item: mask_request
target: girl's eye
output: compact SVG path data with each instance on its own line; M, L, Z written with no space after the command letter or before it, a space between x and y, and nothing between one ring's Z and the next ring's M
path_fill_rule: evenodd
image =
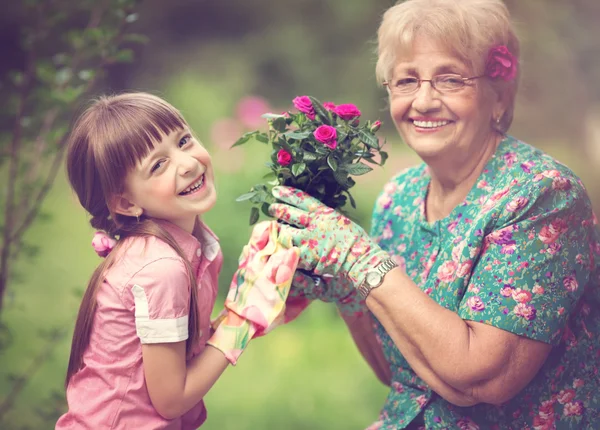
M191 135L184 135L179 142L179 147L182 147L186 145L191 139Z
M151 173L153 173L157 170L163 165L164 161L165 160L161 160L159 161L153 165L151 169Z

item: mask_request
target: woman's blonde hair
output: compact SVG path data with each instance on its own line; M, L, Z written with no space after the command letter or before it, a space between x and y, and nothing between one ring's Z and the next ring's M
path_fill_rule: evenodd
M518 62L519 54L519 42L511 23L509 11L502 0L405 0L388 9L384 14L378 33L378 58L376 68L377 79L380 84L391 79L393 70L396 65L398 57L412 52L413 45L417 37L426 37L447 48L471 69L474 75L482 75L485 71L485 64L490 48L499 45L506 46ZM493 88L506 96L507 108L500 121L499 127L503 132L508 129L512 121L518 77L513 82L497 81L490 81Z
M121 247L126 246L126 237L155 237L170 245L183 261L187 271L190 284L190 306L188 322L188 338L186 343L188 356L199 339L198 326L199 317L198 312L196 281L192 268L183 251L171 235L151 218L142 217L138 219L118 214L112 209L111 200L123 192L126 175L164 136L188 126L177 109L159 97L145 93L127 93L119 95L99 97L77 120L70 133L66 161L69 181L81 204L91 216L90 224L96 229L105 231L110 236L119 239L116 246L94 272L82 299L75 326L65 384L68 386L70 379L83 366L83 356L89 344L96 308L96 292L104 280L105 273L115 263Z

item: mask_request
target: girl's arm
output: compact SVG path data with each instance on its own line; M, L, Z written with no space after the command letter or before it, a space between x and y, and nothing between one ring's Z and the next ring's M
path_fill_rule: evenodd
M372 318L370 312L366 312L359 316L342 316L347 326L358 349L363 357L367 362L381 382L388 386L391 384L391 373L389 364L385 358L382 348L375 335Z
M173 419L181 416L202 400L230 363L222 352L208 345L201 353L186 364L186 341L176 343L142 344L143 363L146 383L152 404L159 414L167 419Z

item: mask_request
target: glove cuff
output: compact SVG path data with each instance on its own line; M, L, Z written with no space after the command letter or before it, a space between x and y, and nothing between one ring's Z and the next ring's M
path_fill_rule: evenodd
M254 324L236 314L235 312L229 311L226 317L220 323L207 343L221 351L232 365L236 365L237 361L242 353L245 349L257 330Z

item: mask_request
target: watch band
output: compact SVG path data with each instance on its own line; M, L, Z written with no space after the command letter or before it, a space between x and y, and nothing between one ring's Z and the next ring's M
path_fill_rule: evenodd
M357 289L361 297L365 299L373 288L380 286L383 281L383 277L390 271L398 265L393 259L389 258L384 260L372 270L370 270L360 286ZM375 285L371 285L367 282L367 278L370 272L374 272L379 274L380 278L379 282Z

